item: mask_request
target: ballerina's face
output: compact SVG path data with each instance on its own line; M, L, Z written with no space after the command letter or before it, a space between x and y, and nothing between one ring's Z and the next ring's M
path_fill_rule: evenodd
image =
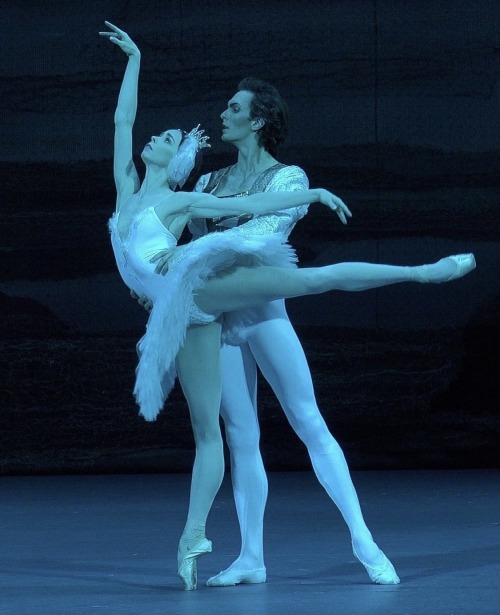
M222 141L232 143L244 140L249 135L255 132L254 122L250 117L250 104L254 95L251 91L244 90L239 91L229 100L227 108L220 116L222 123Z
M178 129L170 129L157 136L152 136L150 142L146 144L142 152L141 157L145 163L153 164L166 167L178 151L182 138L182 131Z

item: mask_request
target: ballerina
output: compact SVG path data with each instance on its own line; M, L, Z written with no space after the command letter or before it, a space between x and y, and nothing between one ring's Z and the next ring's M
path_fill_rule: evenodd
M182 187L195 164L197 152L208 143L198 128L187 133L171 128L152 138L142 151L141 157L146 167L145 177L141 185L132 157L132 129L136 115L140 52L129 36L111 23L105 22L111 31L100 33L129 55L115 114L114 175L117 192L116 211L110 221L111 239L119 271L125 283L137 293L148 297L153 304L146 332L138 346L140 355L134 392L142 417L153 421L163 406L177 375L188 404L196 447L187 520L178 549L178 573L186 589L195 589L197 584L196 559L211 550L212 545L205 535L206 519L223 477L224 463L219 418L221 381L220 366L221 321L224 313L280 298L287 298L338 290L356 291L404 282L446 282L463 276L475 267L473 254L447 257L434 264L412 267L359 263L340 263L324 267L299 269L294 266L295 255L282 234L243 240L235 233L211 234L178 249L165 276L157 275L151 257L161 250L174 248L186 224L192 219L247 213L258 215L307 203L321 203L335 212L344 224L352 214L341 199L324 189L254 195L247 198L220 199L205 193L174 192Z

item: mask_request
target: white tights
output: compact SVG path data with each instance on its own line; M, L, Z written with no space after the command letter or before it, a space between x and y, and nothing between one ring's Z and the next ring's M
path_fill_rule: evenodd
M252 351L279 398L295 431L306 444L317 476L339 508L350 527L358 554L367 562L371 559L366 551L370 542L364 539L369 533L363 520L342 451L328 430L316 406L310 375L303 352L290 324L282 321L282 348L279 352L275 334L270 332L258 336L258 341L252 343ZM356 291L409 281L428 281L445 281L455 271L455 264L448 259L443 259L437 263L422 267L408 267L362 263L342 263L318 268L284 269L271 267L235 268L228 273L212 278L197 292L196 301L200 308L209 313L228 312L280 298L322 293L334 289ZM188 516L183 537L184 542L196 539L204 529L208 514L223 477L224 467L218 413L221 400L220 347L220 325L215 322L209 325L189 328L184 345L177 358L177 372L189 407L196 447L196 451ZM288 370L282 369L285 360L292 363ZM265 502L265 492L261 488L260 502ZM255 475L246 479L258 481L263 479ZM249 438L249 430L243 430L243 438ZM258 442L258 424L253 429ZM257 530L258 540L262 543L261 530Z
M351 291L360 291L404 282L445 281L455 272L456 266L451 259L445 258L433 264L413 267L357 262L348 262L313 268L280 268L268 266L249 267L237 267L211 278L197 292L196 303L204 311L211 314L240 310L252 305L257 305L263 302L315 294L319 294L334 290Z
M195 443L196 453L192 474L189 507L186 523L181 542L180 550L190 547L204 536L206 521L215 496L222 482L224 471L223 445L219 419L219 410L221 395L221 376L219 356L221 325L215 322L208 325L192 327L187 330L185 342L177 357L176 365L179 381L188 405Z
M368 561L377 556L378 552L363 518L358 499L342 450L329 431L321 415L316 402L309 368L300 342L287 316L283 301L274 301L270 307L273 317L253 325L248 332L247 343L240 347L224 346L221 353L223 380L221 413L224 419L227 440L231 456L231 474L242 541L240 554L233 566L237 569L252 569L264 567L263 541L263 522L268 486L259 447L259 430L255 399L255 360L276 395L292 427L307 448L316 476L340 511L347 524L358 553Z

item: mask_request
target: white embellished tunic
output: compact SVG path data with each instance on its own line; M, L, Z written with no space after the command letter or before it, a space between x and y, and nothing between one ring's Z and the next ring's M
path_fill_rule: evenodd
M288 238L296 223L308 213L308 203L301 206L258 216L233 216L217 219L213 221L194 220L189 226L194 238L198 238L208 232L208 228L221 231L231 227L233 232L243 239L271 237L275 234ZM260 322L275 318L281 318L285 312L283 300L277 300L235 312L224 314L222 339L226 344L237 345L245 342L253 327ZM309 181L303 169L297 166L278 163L259 175L250 190L233 196L239 196L243 198L248 195L263 192L302 191L309 189ZM195 187L195 191L215 194L219 184L232 167L227 167L213 173L202 176Z

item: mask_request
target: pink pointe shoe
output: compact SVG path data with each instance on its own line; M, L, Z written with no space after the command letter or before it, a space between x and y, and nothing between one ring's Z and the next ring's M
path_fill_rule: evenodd
M234 586L238 584L257 584L266 582L266 568L261 568L249 570L238 570L229 568L212 577L207 580L206 585L210 587L217 587Z
M187 550L184 554L178 553L178 575L184 585L184 589L187 591L196 590L197 586L197 558L212 551L212 542L203 537L200 541Z
M400 579L397 574L392 563L380 549L382 560L380 564L376 566L369 565L361 560L353 545L353 554L365 568L372 582L375 583L385 585L395 585L400 583Z
M476 265L474 254L471 253L467 254L461 254L449 256L442 259L436 263L429 265L418 266L413 268L414 281L422 283L441 283L448 282L463 277L475 269Z

